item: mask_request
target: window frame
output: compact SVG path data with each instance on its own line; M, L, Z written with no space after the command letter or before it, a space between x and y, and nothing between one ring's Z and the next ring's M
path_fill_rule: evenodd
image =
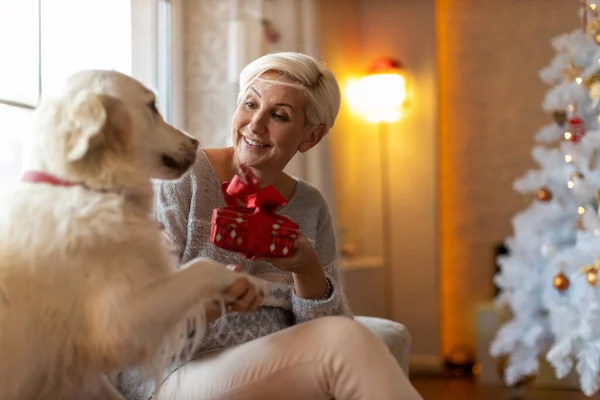
M172 75L174 65L173 58L173 13L174 9L173 4L181 1L161 0L131 0L132 63L131 67L132 75L146 85L157 89L166 102L164 106L169 120L172 113L173 81ZM42 22L41 9L43 0L38 0L37 18L38 40L37 100L35 104L26 103L3 98L0 92L0 104L8 106L33 110L37 107L42 95L42 72L43 68L41 26ZM177 13L181 14L181 7L178 3ZM162 38L161 34L166 37Z
M131 0L132 6L132 76L157 92L159 109L167 122L183 130L184 119L183 102L183 64L182 59L183 19L184 11L183 0Z

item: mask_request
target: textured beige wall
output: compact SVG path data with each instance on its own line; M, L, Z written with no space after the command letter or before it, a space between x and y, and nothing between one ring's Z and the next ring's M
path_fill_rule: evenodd
M411 85L414 89L411 109L402 120L389 126L387 130L388 146L382 150L380 143L380 132L377 126L366 123L351 113L345 103L331 135L339 222L348 234L343 238L356 243L361 253L367 255L382 255L382 218L391 224L391 252L386 279L392 285L390 318L401 322L407 326L413 338L412 357L437 362L439 353L439 313L437 195L437 104L434 0L406 0L394 2L386 0L321 0L321 56L333 70L343 86L350 78L362 75L374 58L387 56L402 60L406 65ZM381 156L383 150L389 158L389 181L381 183ZM388 214L382 209L382 184L386 186L391 206Z
M538 70L548 63L554 52L550 44L551 38L577 27L577 2L561 0L438 0L437 8L440 123L440 154L441 274L442 352L447 353L459 344L473 350L475 341L474 318L476 303L492 299L493 247L512 231L510 221L514 214L526 206L526 200L512 190L512 180L534 165L530 155L535 131L551 119L541 111L541 103L547 87L538 79Z
M181 45L182 49L183 91L182 100L185 108L184 115L183 128L200 140L202 147L228 146L230 137L230 121L234 110L237 85L228 81L229 22L231 11L230 2L225 0L180 0L183 10L181 25L182 35ZM260 43L260 35L256 35L256 28L261 24L255 16L260 8L260 0L240 0L240 12L245 22L248 34L246 38L246 50L247 62L251 61L250 57Z

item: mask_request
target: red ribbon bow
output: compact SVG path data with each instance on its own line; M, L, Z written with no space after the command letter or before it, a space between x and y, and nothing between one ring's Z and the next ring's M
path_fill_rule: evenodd
M254 209L254 213L262 212L272 212L278 208L286 205L287 201L283 195L276 190L273 186L269 185L261 189L260 184L257 178L247 166L241 164L240 169L230 182L226 182L222 184L222 188L227 206L237 206L239 200L243 202L247 208Z

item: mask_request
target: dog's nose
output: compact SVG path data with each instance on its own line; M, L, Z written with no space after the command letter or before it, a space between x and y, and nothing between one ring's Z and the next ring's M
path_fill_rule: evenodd
M198 148L199 144L199 141L198 140L194 138L190 138L192 145L196 148Z

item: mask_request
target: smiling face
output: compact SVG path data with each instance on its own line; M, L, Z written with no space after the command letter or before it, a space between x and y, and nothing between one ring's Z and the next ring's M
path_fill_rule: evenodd
M238 162L249 166L266 173L281 172L297 151L303 152L308 150L318 143L325 134L322 126L315 127L307 124L306 115L307 98L302 89L271 81L277 81L289 84L294 84L291 80L287 79L276 72L269 71L261 75L248 89L242 98L234 114L232 124L232 139Z

